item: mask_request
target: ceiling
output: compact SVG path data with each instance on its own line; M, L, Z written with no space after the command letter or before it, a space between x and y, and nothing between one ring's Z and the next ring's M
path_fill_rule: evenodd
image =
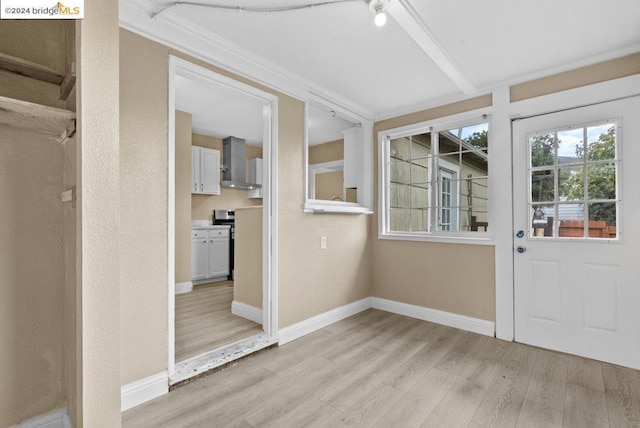
M378 118L415 111L425 107L487 92L494 88L640 51L640 1L634 0L563 0L496 0L488 2L473 0L442 1L430 0L391 0L388 10L389 18L385 27L377 28L367 4L363 0L344 2L295 11L272 13L227 10L182 4L166 8L153 19L178 19L244 53L268 67L287 70L292 78L309 85L329 98L343 100ZM201 0L205 4L241 7L275 7L307 4L311 1L293 0ZM174 3L166 0L125 0L145 5L144 9L152 13Z

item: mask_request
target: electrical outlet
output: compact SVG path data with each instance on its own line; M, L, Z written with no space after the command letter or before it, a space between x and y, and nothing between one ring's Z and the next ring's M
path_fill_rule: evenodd
M321 236L320 239L320 248L322 249L326 249L327 247L327 240L326 236Z

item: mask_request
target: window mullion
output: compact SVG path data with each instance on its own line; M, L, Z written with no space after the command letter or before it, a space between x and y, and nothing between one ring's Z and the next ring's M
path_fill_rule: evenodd
M429 210L431 219L430 224L430 232L437 231L437 223L439 214L438 210L439 186L438 181L439 165L438 161L439 151L439 132L433 132L433 128L431 128L431 142L432 148L431 171L431 197Z

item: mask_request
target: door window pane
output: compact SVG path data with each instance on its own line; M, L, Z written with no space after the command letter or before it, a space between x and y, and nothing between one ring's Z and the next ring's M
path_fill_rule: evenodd
M619 200L617 185L619 161L616 157L616 122L603 123L571 128L552 132L535 134L529 138L530 156L532 168L530 173L531 209L534 214L532 236L548 236L549 226L545 230L544 235L540 235L545 220L551 222L548 218L555 216L558 223L558 238L596 238L617 239L618 234L616 217Z
M532 205L532 220L530 232L530 237L553 237L555 210L555 204L549 204L545 205Z
M550 166L554 166L554 144L555 138L553 134L549 133L550 134L536 135L531 136L529 140L530 146L530 161L532 167Z
M556 200L555 193L555 171L551 170L536 170L531 172L531 198L532 202L552 202Z

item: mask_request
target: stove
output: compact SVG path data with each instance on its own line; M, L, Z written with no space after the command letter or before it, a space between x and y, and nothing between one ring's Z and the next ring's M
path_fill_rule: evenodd
M234 277L234 252L235 244L234 246L235 236L235 211L231 210L213 210L213 225L230 225L229 254L229 272L228 279L233 281Z

